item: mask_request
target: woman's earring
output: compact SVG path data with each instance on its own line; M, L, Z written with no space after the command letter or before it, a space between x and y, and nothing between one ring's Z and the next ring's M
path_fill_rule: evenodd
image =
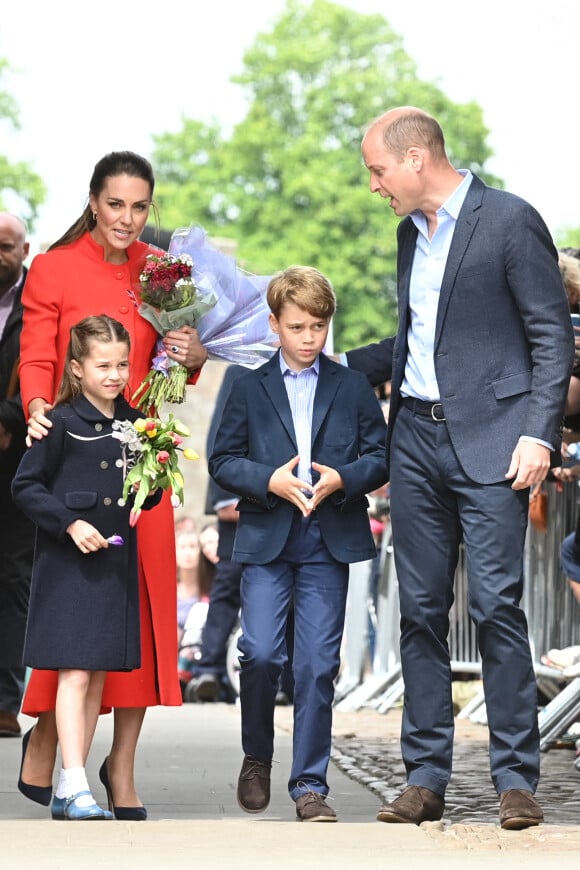
M95 223L97 223L97 215L96 211L94 212L93 213L93 218Z

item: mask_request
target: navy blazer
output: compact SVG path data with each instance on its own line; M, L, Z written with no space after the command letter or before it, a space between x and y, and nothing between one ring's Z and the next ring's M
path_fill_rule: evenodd
M273 472L298 454L297 442L278 352L268 362L238 379L228 398L209 462L210 473L221 486L241 496L233 559L243 563L266 564L279 556L287 540L296 509L292 503L268 491L268 484ZM325 545L337 562L350 563L373 558L376 553L369 523L366 494L383 485L387 480L384 458L385 422L377 397L364 376L335 363L321 354L318 380L314 401L311 460L335 468L340 473L345 487L322 502L315 512Z
M559 464L564 406L573 362L574 343L569 308L558 265L557 252L543 219L531 205L512 194L491 188L474 176L457 221L442 282L436 322L434 352L435 372L451 441L466 475L478 483L491 484L503 481L519 437L524 434L552 444L552 465ZM399 224L397 274L399 323L397 336L347 353L348 365L366 373L372 384L392 380L389 422L389 434L400 405L400 391L408 352L407 333L410 325L409 292L417 230L409 216Z
M226 369L216 399L208 431L206 443L206 456L208 457L212 454L216 434L218 430L225 403L235 381L241 376L247 373L248 369L238 364L230 364ZM221 519L217 516L218 540L217 554L221 560L231 561L236 530L238 522ZM205 514L216 514L215 504L238 499L238 496L220 487L212 477L208 475L208 486L206 495Z

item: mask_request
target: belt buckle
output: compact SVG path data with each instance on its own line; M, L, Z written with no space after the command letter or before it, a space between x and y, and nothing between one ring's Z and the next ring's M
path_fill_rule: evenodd
M431 408L431 416L434 422L442 422L446 420L445 416L436 416L435 411L436 407L441 409L441 414L443 415L443 408L441 403L434 403Z

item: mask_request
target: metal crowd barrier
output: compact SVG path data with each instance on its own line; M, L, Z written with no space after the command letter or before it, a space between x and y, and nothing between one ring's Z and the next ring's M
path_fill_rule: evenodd
M398 590L389 525L383 534L379 555L378 578L375 606L371 584L374 562L357 563L351 566L345 625L345 641L343 651L343 666L335 694L335 707L340 710L354 710L368 704L379 696L390 692L396 700L402 693L403 686L402 682L398 641L399 633L399 613ZM371 612L374 616L374 628L375 640L372 673L365 676L368 664Z
M526 581L523 603L528 619L529 631L534 661L539 663L541 655L551 648L563 648L580 643L580 607L569 590L568 583L560 568L560 549L563 539L575 529L578 512L578 485L573 483L562 485L550 483L545 485L548 496L548 528L546 533L537 532L531 525L528 530L527 547Z
M580 677L567 684L559 680L557 672L541 665L541 655L552 648L563 648L580 644L580 606L572 594L567 580L561 570L559 557L562 540L575 529L578 515L578 483L560 484L551 483L546 485L548 497L547 533L541 533L530 527L527 539L526 589L523 602L528 618L529 632L538 685L549 698L552 688L552 698L539 714L540 748L544 751L580 716Z
M528 619L529 634L538 687L550 701L539 715L541 749L549 748L550 742L580 716L580 677L566 684L559 672L542 664L541 657L548 649L580 645L580 609L560 568L559 556L562 539L575 528L578 511L578 485L549 483L546 487L548 494L548 530L544 534L529 526L526 542L524 595L522 603ZM368 705L383 713L400 701L404 693L399 654L399 618L398 587L390 528L383 535L378 567L379 577L375 596L371 587L373 563L367 562L352 566L345 627L344 660L341 676L337 684L335 707L340 710L354 710ZM481 666L476 631L467 610L467 578L464 554L462 547L455 582L455 600L450 615L449 646L452 672L481 674ZM458 716L485 723L486 719L485 702L481 691L462 709ZM369 668L369 637L374 624L374 652Z

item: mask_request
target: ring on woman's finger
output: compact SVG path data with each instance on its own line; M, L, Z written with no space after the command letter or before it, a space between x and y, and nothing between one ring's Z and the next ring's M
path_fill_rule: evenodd
M173 353L178 353L179 351L179 350L178 346L174 345L172 345L170 349Z

